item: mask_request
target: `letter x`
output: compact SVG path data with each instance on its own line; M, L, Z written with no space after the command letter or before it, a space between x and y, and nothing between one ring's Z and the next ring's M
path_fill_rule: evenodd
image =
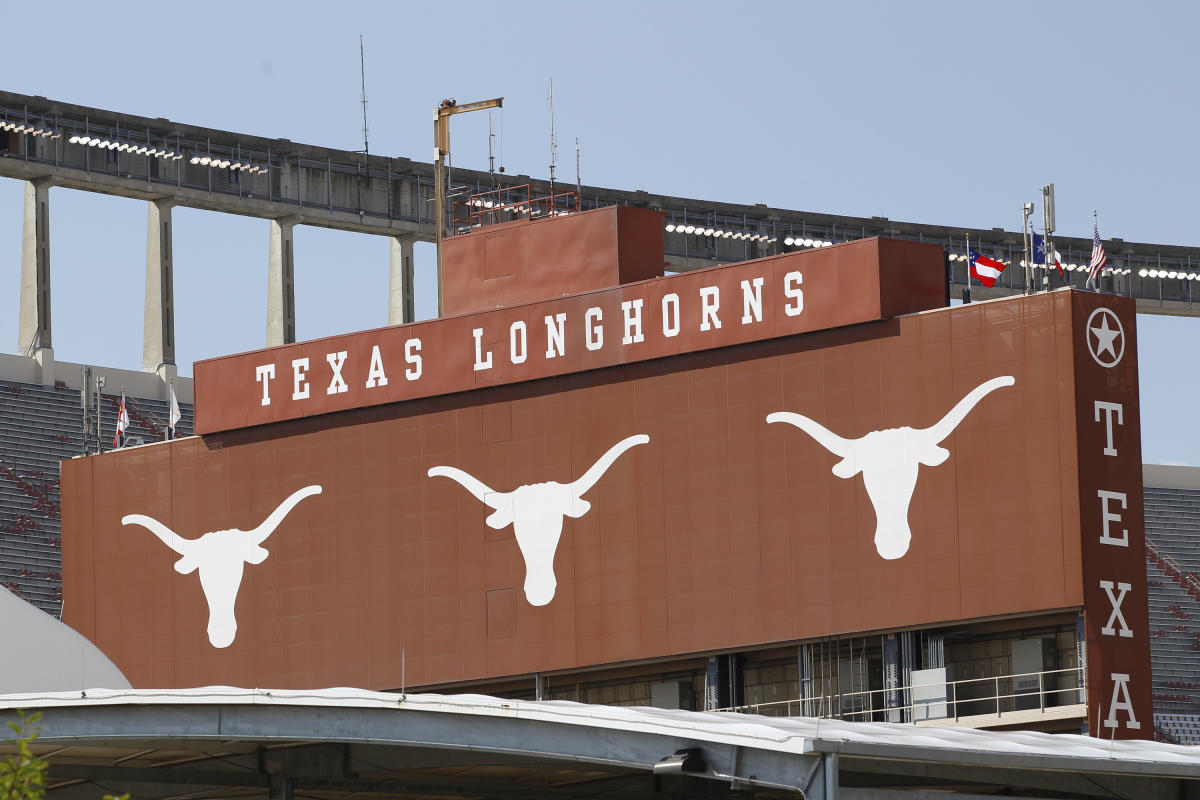
M1120 637L1132 637L1133 633L1127 624L1120 610L1121 605L1126 594L1131 588L1131 583L1115 583L1118 593L1114 598L1113 589L1115 584L1111 581L1101 580L1100 585L1107 595L1112 605L1112 612L1107 622L1101 630L1102 635L1112 636L1119 634L1112 626L1114 621L1119 622L1121 628L1119 632Z

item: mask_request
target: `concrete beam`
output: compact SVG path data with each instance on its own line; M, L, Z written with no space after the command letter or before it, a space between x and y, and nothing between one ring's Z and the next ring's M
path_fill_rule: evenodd
M388 325L395 325L413 322L415 318L414 303L414 271L413 267L414 237L391 237L389 283L389 304Z
M52 347L51 336L48 183L41 181L25 181L22 246L20 310L18 340L18 353L32 356L40 347Z
M41 366L41 380L44 385L54 385L54 364L52 344L50 264L49 253L49 216L48 195L50 183L46 181L25 181L20 301L17 353L33 357Z
M175 377L175 348L173 312L172 224L171 200L156 200L148 203L143 349L143 371L161 374L166 380Z
M294 265L293 256L293 231L295 223L292 219L276 220L270 220L266 338L267 347L295 342Z

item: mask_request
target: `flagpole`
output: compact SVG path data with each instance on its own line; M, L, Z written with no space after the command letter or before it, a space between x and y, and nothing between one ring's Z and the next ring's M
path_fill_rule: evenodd
M966 278L967 286L964 297L964 303L971 303L971 266L972 262L970 245L969 240L969 233L965 233L967 262Z
M1030 216L1033 212L1033 203L1025 203L1022 207L1022 221L1024 256L1025 294L1031 294L1033 290L1032 287L1032 251L1030 231Z
M1089 259L1088 277L1085 283L1085 289L1089 288L1093 291L1098 291L1098 280L1094 280L1091 274L1091 265ZM1098 229L1098 218L1097 209L1093 209L1094 236Z

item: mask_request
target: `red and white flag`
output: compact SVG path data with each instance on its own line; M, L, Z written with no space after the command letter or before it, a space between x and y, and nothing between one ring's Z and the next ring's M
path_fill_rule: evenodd
M979 281L985 287L993 287L996 281L1007 266L1001 262L982 256L972 249L969 253L970 263L970 275Z
M122 391L115 434L112 447L123 447L125 432L129 425L129 417L126 404L125 392Z

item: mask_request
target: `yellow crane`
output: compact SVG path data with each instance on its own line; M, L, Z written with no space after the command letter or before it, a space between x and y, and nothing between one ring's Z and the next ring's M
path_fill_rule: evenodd
M437 267L438 317L443 316L442 255L442 244L445 228L445 171L444 159L450 152L449 118L454 115L471 111L502 107L503 97L458 105L454 99L444 99L434 111L435 165L435 236Z

